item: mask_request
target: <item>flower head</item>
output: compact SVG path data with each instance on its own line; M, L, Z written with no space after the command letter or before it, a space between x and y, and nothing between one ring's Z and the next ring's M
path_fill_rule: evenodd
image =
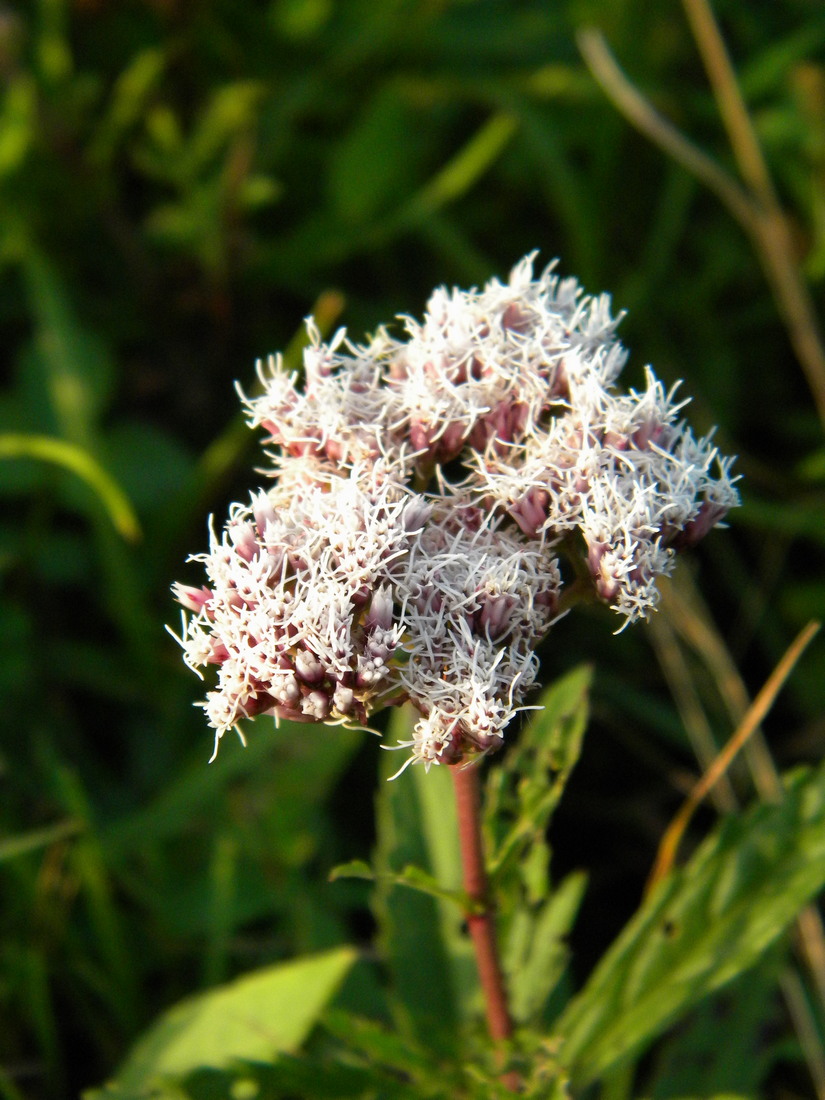
M218 738L243 718L265 713L297 720L363 724L378 707L410 699L421 715L408 747L411 762L450 763L494 750L537 676L536 648L557 615L563 583L562 556L589 580L591 590L629 623L648 614L657 603L656 579L671 570L676 552L696 542L738 502L728 460L720 457L710 438L696 439L679 415L683 404L648 371L645 390L621 392L615 386L627 356L617 339L607 297L588 298L573 279L560 279L550 266L535 278L530 255L515 267L506 285L494 279L482 291L436 290L421 322L405 318L406 340L381 331L365 345L351 344L342 330L325 345L311 322L302 375L285 373L278 358L258 368L264 392L244 400L251 427L263 427L273 483L244 506L235 504L220 536L212 533L209 552L193 559L204 564L208 583L200 588L177 585L174 594L186 610L180 641L192 669L216 665L216 681L202 704Z

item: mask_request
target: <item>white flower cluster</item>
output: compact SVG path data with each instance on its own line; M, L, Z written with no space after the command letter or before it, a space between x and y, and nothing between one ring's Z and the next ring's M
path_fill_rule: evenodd
M411 762L452 763L495 749L537 674L535 649L557 614L562 583L558 557L564 554L581 582L631 623L656 607L656 578L671 569L676 551L697 541L739 501L728 467L708 438L696 440L678 415L680 407L649 371L644 392L617 393L614 385L626 359L606 297L586 298L574 279L559 279L550 267L535 279L530 255L517 265L505 285L494 279L482 291L436 290L421 324L407 317L405 340L381 330L365 347L350 343L342 331L324 345L310 322L302 376L286 374L279 358L258 366L264 393L245 402L251 425L265 429L273 483L246 507L235 505L223 533L198 560L204 563L209 583L201 589L175 585L176 598L190 611L180 639L189 666L217 665L217 684L203 704L217 739L242 718L266 712L295 720L363 724L377 708L410 699L421 715L409 747Z

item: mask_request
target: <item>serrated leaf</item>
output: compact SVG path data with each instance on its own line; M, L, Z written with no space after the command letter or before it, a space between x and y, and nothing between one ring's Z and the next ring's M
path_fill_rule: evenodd
M563 1039L562 1058L575 1085L584 1085L634 1055L688 1009L750 967L790 923L801 907L825 885L825 768L798 772L787 780L784 798L779 804L759 805L744 815L724 820L686 865L663 882L635 916L555 1026L558 1036Z
M359 1051L373 1062L417 1078L435 1073L439 1064L428 1049L375 1021L336 1010L331 1010L325 1014L323 1025L329 1032L352 1049Z
M560 799L567 781L578 759L587 719L587 696L592 675L589 667L581 666L547 688L538 701L542 707L525 726L519 740L507 754L502 765L491 769L484 812L485 830L488 839L490 874L499 879L511 868L521 868L530 901L541 901L546 894L549 853L543 839L553 812ZM539 850L537 859L526 858L536 846Z
M163 1077L179 1077L202 1067L224 1068L239 1059L267 1060L277 1051L297 1051L357 958L352 948L340 948L326 953L272 966L185 1000L162 1015L138 1042L114 1081L114 1088L123 1094L134 1094L150 1088L152 1083Z
M527 1023L539 1013L564 972L569 956L569 951L565 939L573 924L586 887L586 875L575 873L567 876L553 892L548 900L534 912L524 905L516 912L510 922L504 960L510 998L511 1011L516 1022Z
M472 910L474 903L463 891L446 889L432 875L415 865L407 865L400 872L383 874L375 871L365 861L355 860L348 863L336 866L329 874L329 881L345 878L356 878L402 886L419 891L425 894L451 903L457 906L462 916Z

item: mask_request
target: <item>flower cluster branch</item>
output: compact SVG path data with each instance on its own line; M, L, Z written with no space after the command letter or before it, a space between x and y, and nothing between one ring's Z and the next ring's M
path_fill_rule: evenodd
M615 385L627 357L615 334L608 296L587 297L574 279L561 279L550 266L535 278L532 254L515 266L506 284L494 279L482 291L436 290L421 322L405 317L403 339L382 329L364 346L349 342L343 329L325 345L310 321L302 375L286 373L279 356L259 365L263 395L243 399L251 426L262 429L271 485L234 507L221 533L212 532L209 551L194 558L206 567L204 587L175 586L176 599L187 609L180 638L186 662L196 671L215 665L218 679L202 704L218 739L243 718L265 713L293 720L364 725L380 707L410 699L420 714L406 762L453 763L495 750L537 676L536 648L558 614L564 579L559 556L572 561L578 581L630 623L657 607L656 579L671 570L676 552L700 540L739 501L729 466L708 437L696 439L679 415L683 405L648 370L644 390L620 392Z

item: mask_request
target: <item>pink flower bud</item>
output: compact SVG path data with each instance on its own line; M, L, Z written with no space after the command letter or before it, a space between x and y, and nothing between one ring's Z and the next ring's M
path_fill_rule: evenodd
M213 598L213 591L206 586L196 588L175 582L173 589L174 598L183 606L189 610L196 612L206 608Z
M323 681L326 671L322 663L315 654L305 650L299 650L295 656L295 665L296 673L305 684L317 684Z

